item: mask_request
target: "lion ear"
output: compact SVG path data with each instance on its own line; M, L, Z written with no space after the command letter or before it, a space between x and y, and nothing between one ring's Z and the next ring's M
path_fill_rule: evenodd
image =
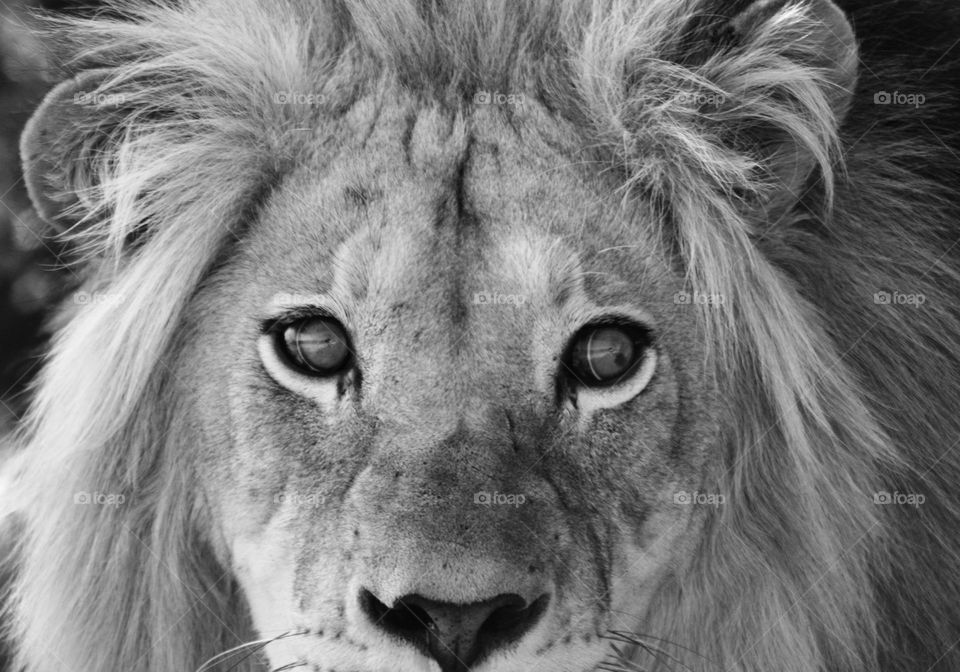
M42 221L56 234L73 228L94 215L89 196L98 186L100 177L96 169L98 153L104 151L104 144L121 113L116 98L98 94L99 87L108 77L107 70L90 70L62 83L50 91L29 121L21 137L20 149L25 182L33 204ZM49 235L51 230L37 233Z
M828 200L839 147L838 130L851 105L858 74L858 50L853 31L843 12L831 0L702 0L692 3L658 0L623 13L613 12L596 19L584 45L583 89L601 124L614 115L613 123L600 128L625 162L628 175L635 181L668 187L673 191L697 188L759 207L768 217L800 199L808 182L819 171Z
M778 56L786 62L795 61L803 66L818 68L823 76L827 95L834 106L834 111L841 116L846 113L857 78L859 52L853 29L842 10L831 0L754 0L731 19L729 25L733 32L744 40L746 47L766 51L769 56Z
M755 144L749 151L783 187L774 193L774 200L790 202L802 197L805 184L816 167L828 165L831 142L851 107L858 75L859 52L853 29L842 10L830 0L813 0L801 3L791 0L755 0L731 20L730 27L743 46L742 59L746 65L755 59L767 59L768 67L742 73L739 83L736 73L732 74L734 94L743 90L746 102L755 106L753 113L747 108L745 123L733 126ZM778 114L777 105L786 113L779 119L769 118ZM736 56L731 56L731 69L738 65ZM766 91L770 101L758 99Z

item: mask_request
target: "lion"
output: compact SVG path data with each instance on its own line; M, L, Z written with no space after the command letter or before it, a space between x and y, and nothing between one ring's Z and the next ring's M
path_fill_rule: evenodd
M115 0L95 17L63 19L53 27L67 79L49 94L22 135L23 172L43 230L72 248L78 287L52 320L53 342L3 478L10 581L5 620L17 672L309 670L316 672L659 672L946 672L960 669L960 451L960 245L960 150L958 12L944 3L840 7L829 0L434 0Z

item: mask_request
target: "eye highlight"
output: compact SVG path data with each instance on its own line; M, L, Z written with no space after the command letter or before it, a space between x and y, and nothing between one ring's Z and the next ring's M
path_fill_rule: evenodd
M353 363L352 350L345 330L341 323L330 317L317 316L302 318L288 324L279 326L276 330L276 346L290 365L307 374L318 376L331 376L341 372Z
M569 345L565 359L565 363L573 383L578 386L592 388L601 388L613 386L634 375L642 363L650 358L653 352L650 332L645 328L632 324L602 323L586 326L577 333Z

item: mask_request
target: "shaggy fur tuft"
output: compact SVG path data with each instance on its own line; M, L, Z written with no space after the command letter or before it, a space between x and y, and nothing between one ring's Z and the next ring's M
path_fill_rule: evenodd
M67 23L71 69L104 101L49 143L77 160L69 166L44 166L60 196L40 206L89 261L88 291L123 296L64 316L21 438L27 458L16 501L26 529L17 554L13 637L22 671L192 670L217 653L254 637L236 586L207 550L217 535L184 454L199 437L188 424L169 365L176 357L183 308L279 179L323 143L306 141L321 122L334 124L363 92L394 85L458 110L480 90L525 92L578 132L585 162L621 190L624 203L650 202L658 211L661 245L686 272L690 292L725 297L699 316L713 350L709 361L728 403L723 458L707 482L731 502L712 518L690 571L663 586L651 610L647 633L658 644L623 648L617 668L800 672L960 670L960 575L944 570L960 556L956 392L960 371L960 257L956 243L960 198L949 176L960 174L955 56L929 52L897 57L884 36L894 2L852 13L864 65L847 62L833 39L816 42L821 3L779 0L744 16L745 2L491 0L486 2L185 0L174 2L115 2L110 15ZM876 91L926 90L930 107L899 110L872 104ZM934 4L940 28L909 12L903 19L918 35L946 40L957 13ZM924 507L877 506L873 492L923 493ZM884 291L924 295L926 308L877 304L873 296ZM124 495L126 506L75 506L73 497L95 492ZM317 94L318 106L283 105L275 98L281 92ZM857 85L849 110L840 93ZM63 656L50 656L52 637ZM232 669L255 669L253 659Z

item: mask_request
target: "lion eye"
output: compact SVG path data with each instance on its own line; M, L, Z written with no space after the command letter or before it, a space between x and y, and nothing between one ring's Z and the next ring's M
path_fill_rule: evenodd
M604 387L616 384L632 374L644 357L650 347L650 337L647 331L639 327L627 325L597 325L586 327L579 332L570 346L567 365L571 373L581 385L592 387Z
M345 329L337 320L325 317L310 317L293 322L281 330L278 345L288 360L296 367L312 375L327 376L335 374L346 368L351 361L352 355Z

